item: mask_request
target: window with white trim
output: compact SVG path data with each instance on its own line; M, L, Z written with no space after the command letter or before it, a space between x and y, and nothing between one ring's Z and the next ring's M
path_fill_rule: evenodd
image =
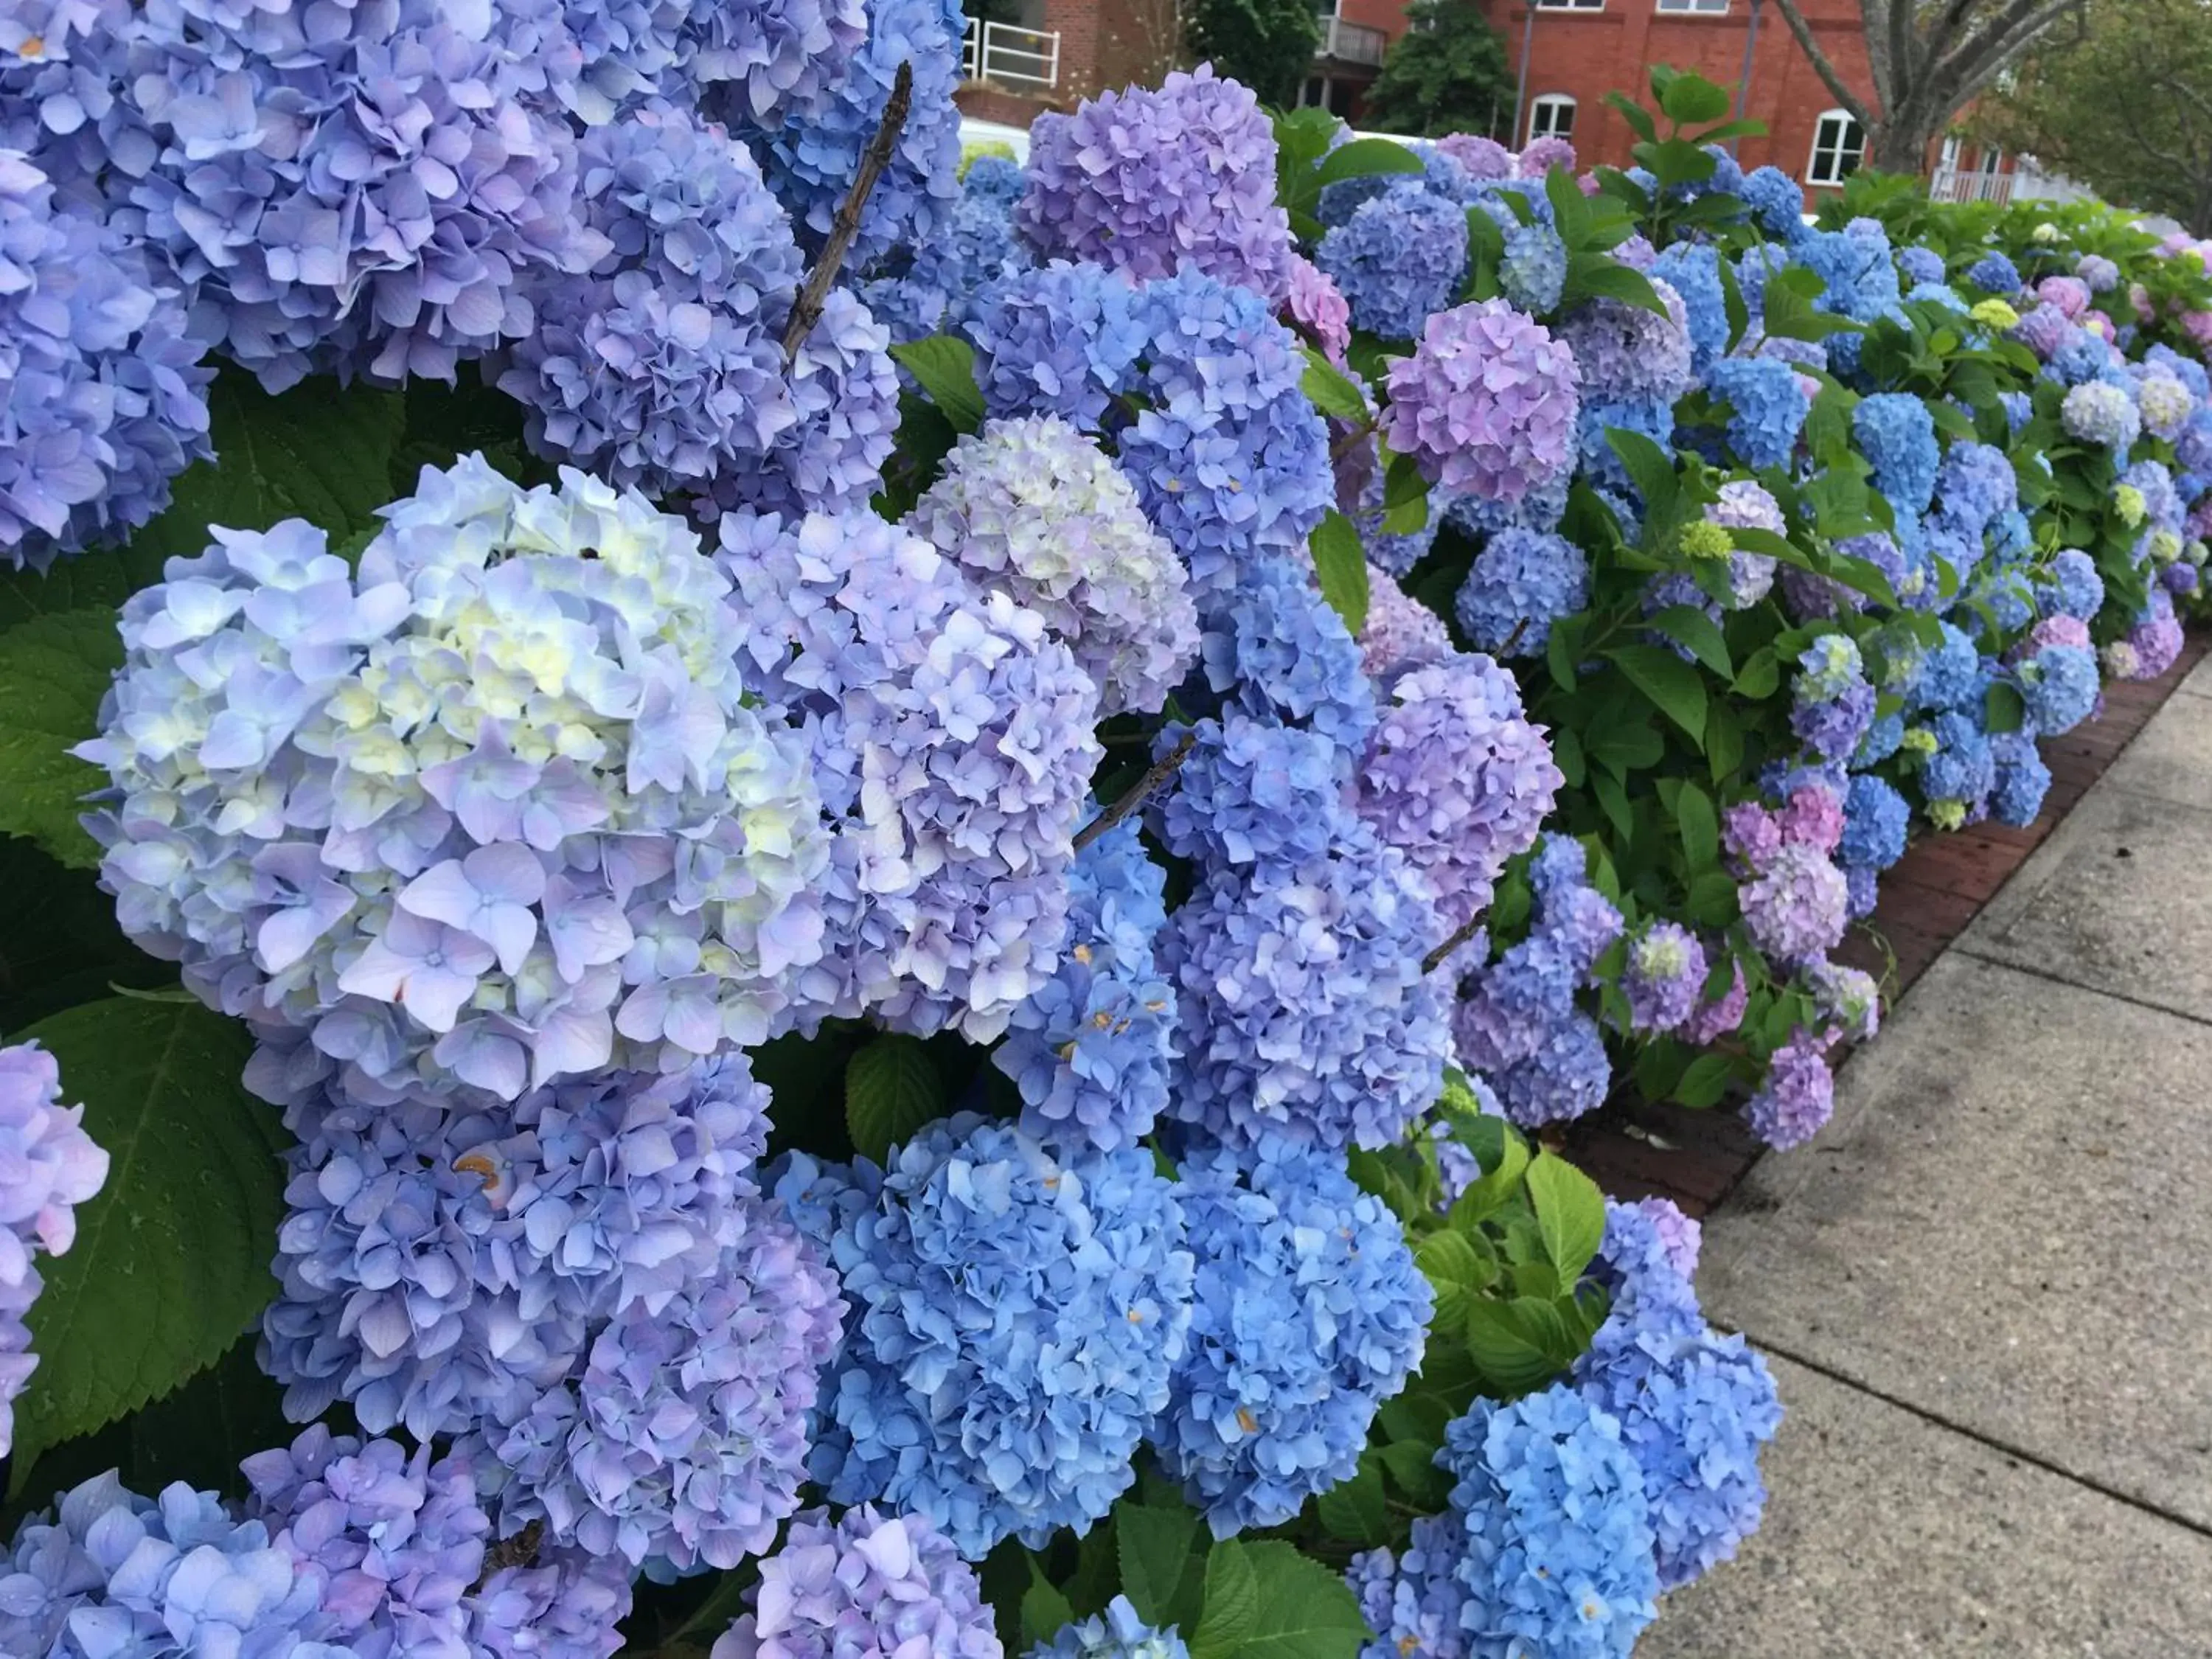
M1545 94L1534 100L1529 108L1526 143L1532 143L1540 138L1549 137L1571 142L1576 118L1577 100L1571 94Z
M1729 9L1730 0L1657 0L1656 11L1661 14L1688 14L1714 15L1726 15Z
M1821 114L1817 121L1812 152L1806 176L1807 182L1815 185L1839 185L1862 166L1865 148L1865 132L1856 119L1847 111L1834 108Z
M1538 0L1538 9L1582 11L1601 11L1606 0Z

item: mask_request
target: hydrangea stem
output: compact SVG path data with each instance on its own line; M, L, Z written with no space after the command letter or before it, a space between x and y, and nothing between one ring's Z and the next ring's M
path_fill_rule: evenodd
M1152 766L1131 789L1075 836L1073 847L1079 852L1136 811L1172 776L1194 745L1197 736L1195 729L1187 730L1176 745Z
M818 258L793 305L781 343L787 363L793 360L802 342L819 319L829 293L859 228L866 201L886 165L906 122L911 102L913 75L911 62L901 62L878 127L863 155L850 188L838 212Z

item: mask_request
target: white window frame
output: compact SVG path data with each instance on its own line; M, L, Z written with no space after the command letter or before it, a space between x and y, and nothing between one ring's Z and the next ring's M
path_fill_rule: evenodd
M1548 93L1539 95L1531 100L1528 110L1524 147L1541 137L1556 137L1572 143L1578 101L1572 94ZM1566 112L1564 130L1559 124L1558 112L1563 110Z
M1838 107L1822 112L1816 120L1813 143L1805 175L1807 184L1825 187L1840 187L1851 173L1864 166L1867 142L1865 131L1850 112ZM1846 156L1850 157L1850 167L1844 166Z
M1537 9L1587 12L1598 12L1604 9L1605 0L1537 0Z
M1661 15L1717 16L1726 15L1730 9L1731 0L1657 0L1656 12Z

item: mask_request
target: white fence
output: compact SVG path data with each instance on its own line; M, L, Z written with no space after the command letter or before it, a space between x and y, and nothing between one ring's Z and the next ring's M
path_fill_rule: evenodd
M2020 176L2014 171L1972 171L1939 167L1931 179L1929 191L1931 200L1946 203L1990 202L2003 205L2010 203Z
M963 41L963 71L969 79L1051 88L1057 84L1060 42L1060 33L1009 24L970 19Z

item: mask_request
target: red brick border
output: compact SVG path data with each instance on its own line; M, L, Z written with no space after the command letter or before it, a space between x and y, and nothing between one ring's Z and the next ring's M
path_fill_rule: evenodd
M2204 634L2192 630L2177 665L2157 681L2109 685L2101 716L2041 746L2053 778L2042 817L2025 830L1986 825L1917 840L1899 865L1883 875L1875 913L1856 928L1837 957L1886 979L1885 1003L1902 994L1966 927L2171 696L2212 644ZM1559 1147L1617 1198L1666 1195L1692 1215L1703 1215L1726 1198L1765 1150L1730 1107L1702 1112L1643 1100L1630 1089L1618 1092L1599 1111L1562 1128Z

